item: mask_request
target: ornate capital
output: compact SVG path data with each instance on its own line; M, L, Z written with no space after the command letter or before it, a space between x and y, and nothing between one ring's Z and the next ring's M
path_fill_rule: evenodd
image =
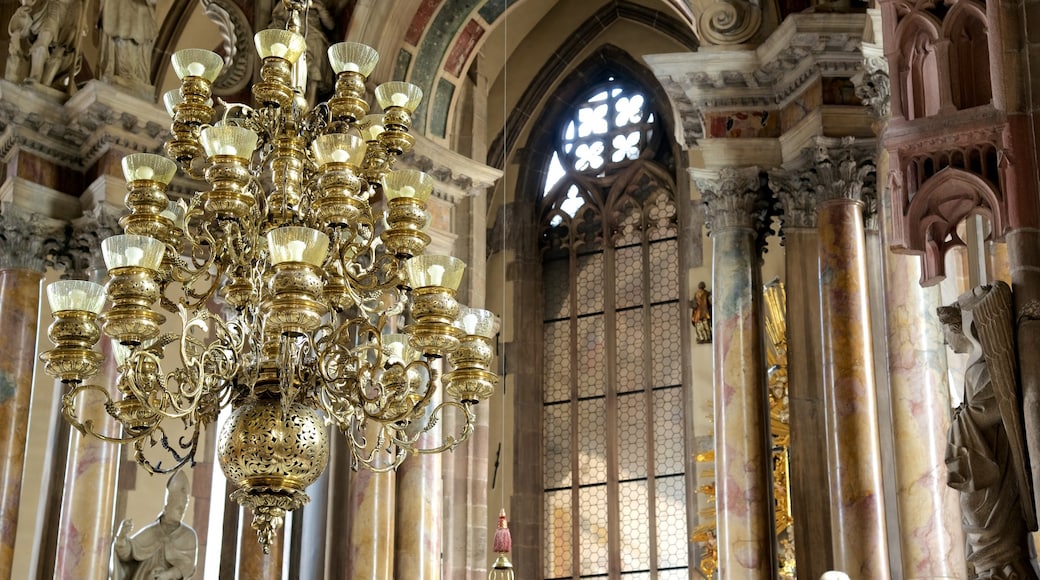
M9 203L5 203L0 209L0 269L27 269L43 273L46 269L48 256L64 242L66 223L29 212Z
M704 43L715 45L739 45L749 40L759 31L762 20L762 11L757 1L753 0L716 0L705 6L697 21L697 29L698 35Z
M818 219L816 208L819 201L816 192L809 184L802 171L779 169L769 170L769 187L780 200L783 210L783 220L784 228L816 228Z
M90 279L91 271L104 270L105 266L100 249L102 241L108 237L124 233L118 221L120 213L120 209L104 204L99 204L92 210L72 222L68 241L62 251L54 257L55 266L64 269L63 278Z
M862 71L852 77L856 94L870 109L874 117L881 119L887 119L891 114L890 83L887 60L881 54L865 57Z
M874 140L857 140L851 137L842 139L818 138L814 149L805 149L802 154L808 168L804 173L808 186L814 190L819 202L842 199L869 203L874 194L874 187L876 176L875 158L876 148Z
M758 166L745 168L724 168L720 170L690 170L694 183L701 192L704 203L706 215L705 223L710 233L714 234L729 228L747 228L755 231L759 249L763 249L765 240L771 233L771 219L776 214L777 207L775 201L764 187Z

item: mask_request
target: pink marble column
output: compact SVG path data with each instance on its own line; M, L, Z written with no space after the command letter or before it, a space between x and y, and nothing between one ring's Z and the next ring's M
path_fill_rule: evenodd
M890 574L886 541L874 361L867 290L862 204L851 196L832 198L819 204L821 310L823 319L822 347L824 388L827 414L827 436L834 559L835 568L855 578L884 579Z
M723 578L773 578L775 547L770 448L768 444L767 402L762 330L760 252L756 245L765 201L761 195L757 167L737 170L724 170L709 176L699 171L693 175L705 201L713 245L713 335L716 503L719 572Z
M888 336L888 360L896 457L903 579L965 578L964 534L961 526L958 492L946 485L945 446L950 414L950 392L946 371L946 354L940 325L934 313L940 302L938 287L922 288L919 283L921 274L919 257L886 253L885 260Z
M396 476L396 512L394 552L394 570L397 577L418 580L440 580L441 572L443 492L442 473L442 454L412 455L398 468ZM441 435L441 427L438 425L420 437L420 447L433 447L437 445Z
M240 508L241 518L239 523L238 578L245 580L282 580L283 552L286 530L282 528L270 545L269 552L265 554L258 540L256 532L250 525L253 516L251 508Z
M106 579L114 530L114 519L120 447L83 435L75 430L70 431L68 458L65 464L65 484L58 535L59 541L53 578L73 580ZM81 420L92 420L105 435L119 436L117 424L109 416L101 404L81 406ZM118 374L110 340L105 339L99 342L100 350L106 356L105 365L90 383L114 387Z
M0 352L5 353L0 358L0 578L9 578L12 570L28 424L28 415L36 361L35 357L43 275L42 270L0 265ZM16 259L13 239L11 244L0 244L5 255L2 261L7 262Z
M351 477L349 506L348 513L344 515L347 521L347 536L344 543L348 552L346 577L370 580L394 580L395 472L377 473L361 467Z

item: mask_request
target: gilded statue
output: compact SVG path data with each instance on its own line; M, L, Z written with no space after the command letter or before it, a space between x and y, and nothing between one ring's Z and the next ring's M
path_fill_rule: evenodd
M134 522L126 519L121 523L113 544L112 578L116 580L173 580L191 577L195 573L198 543L196 532L181 521L188 503L189 487L187 475L182 471L178 471L168 480L165 505L156 521L132 535Z
M707 290L705 282L701 281L698 285L696 292L694 293L692 319L695 332L696 341L702 344L712 342L712 301L711 292Z
M960 297L955 304L938 309L948 344L954 351L969 353L963 386L963 402L955 411L949 432L945 461L948 468L948 485L959 491L963 525L967 540L967 558L976 578L1037 580L1028 547L1029 531L1036 529L1018 384L1010 287L1002 281L993 285L978 287Z

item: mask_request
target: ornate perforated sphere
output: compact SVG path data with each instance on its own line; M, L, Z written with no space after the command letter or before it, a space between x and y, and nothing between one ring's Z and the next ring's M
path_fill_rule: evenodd
M268 487L302 490L318 478L327 466L329 455L328 433L321 414L309 407L295 403L283 411L281 401L262 398L235 408L221 431L218 441L218 458L225 475L242 488Z

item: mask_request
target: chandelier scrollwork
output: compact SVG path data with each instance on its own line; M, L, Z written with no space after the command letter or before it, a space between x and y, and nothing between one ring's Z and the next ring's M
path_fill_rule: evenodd
M434 186L433 178L416 170L393 170L395 158L412 148L411 116L422 95L417 86L396 81L378 85L374 94L384 113L369 115L364 84L379 58L371 47L341 42L328 50L337 77L334 97L310 109L303 99L299 59L306 46L297 24L307 2L285 1L292 15L286 30L263 30L255 38L262 64L259 81L253 87L254 107L212 100L210 89L224 61L216 53L195 49L179 51L171 59L182 86L163 97L173 120L166 155L132 154L123 159L128 214L119 221L127 234L104 239L102 250L110 275L106 285L74 280L57 281L46 289L55 318L48 331L55 347L42 355L46 371L68 385L62 414L78 430L107 441L134 444L137 461L151 472L167 472L195 462L202 427L214 424L221 409L232 408L218 438L218 460L236 488L233 499L252 508L259 540L266 551L287 513L309 501L304 489L321 474L329 459L327 423L335 424L349 440L353 465L380 471L394 470L408 455L451 450L474 431L474 405L490 396L498 379L492 370L495 317L489 312L460 306L455 296L466 265L454 257L423 254L428 244L426 201ZM103 334L117 342L118 394L86 382L100 370L104 357L93 348ZM78 410L98 396L123 429L119 437L103 435ZM187 201L171 202L166 190L178 169L210 185ZM435 442L424 436L449 413L457 413L459 429ZM180 332L164 332L168 321L159 308L179 317Z

